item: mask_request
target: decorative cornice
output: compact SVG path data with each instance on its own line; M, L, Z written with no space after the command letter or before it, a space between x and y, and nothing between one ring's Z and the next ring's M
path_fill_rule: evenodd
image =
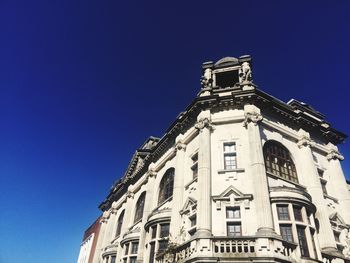
M330 151L327 155L327 159L328 161L333 160L340 160L340 161L344 160L344 158L339 152L339 151L333 149L333 150Z
M198 120L199 121L195 124L195 128L201 132L204 128L208 128L210 131L211 129L212 131L213 127L210 120L208 118L205 118Z
M247 127L248 123L252 123L256 126L259 122L263 120L263 116L260 113L256 112L245 112L245 118L243 124L244 127Z

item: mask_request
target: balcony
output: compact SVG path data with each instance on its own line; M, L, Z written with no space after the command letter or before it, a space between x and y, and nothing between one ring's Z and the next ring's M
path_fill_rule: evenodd
M251 237L239 237L235 238L229 237L212 237L207 239L199 238L195 238L180 245L176 246L171 246L164 252L157 255L156 259L158 263L171 263L175 262L179 263L192 262L211 262L228 261L233 258L239 260L239 262L251 262L252 259L264 258L268 262L293 262L295 257L294 253L296 246L296 244L284 241L276 237L262 237L255 236Z

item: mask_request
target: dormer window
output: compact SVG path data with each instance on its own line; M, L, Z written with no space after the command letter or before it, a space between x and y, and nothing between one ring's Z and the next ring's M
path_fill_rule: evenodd
M215 73L216 85L222 88L231 87L235 86L235 84L239 82L239 79L238 70L228 70L230 71L217 72Z

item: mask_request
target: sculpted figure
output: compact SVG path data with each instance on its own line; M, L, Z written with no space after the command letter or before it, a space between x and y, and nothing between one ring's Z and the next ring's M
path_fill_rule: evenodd
M239 73L240 83L244 84L247 83L251 83L252 79L252 74L250 66L248 62L244 62L241 67L239 71Z
M208 69L205 69L203 76L202 75L200 82L201 80L201 84L203 89L208 88L212 85L212 72L210 68L206 68Z

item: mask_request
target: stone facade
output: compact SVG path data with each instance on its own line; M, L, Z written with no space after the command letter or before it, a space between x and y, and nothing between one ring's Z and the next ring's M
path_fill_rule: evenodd
M238 58L226 57L215 63L207 62L203 64L202 88L196 98L177 118L162 138L150 137L135 153L124 176L116 183L99 208L103 211L100 234L93 263L215 262L350 262L350 192L340 163L343 159L336 145L342 142L347 136L333 128L320 113L307 104L294 100L285 103L259 90L253 82L250 55Z

